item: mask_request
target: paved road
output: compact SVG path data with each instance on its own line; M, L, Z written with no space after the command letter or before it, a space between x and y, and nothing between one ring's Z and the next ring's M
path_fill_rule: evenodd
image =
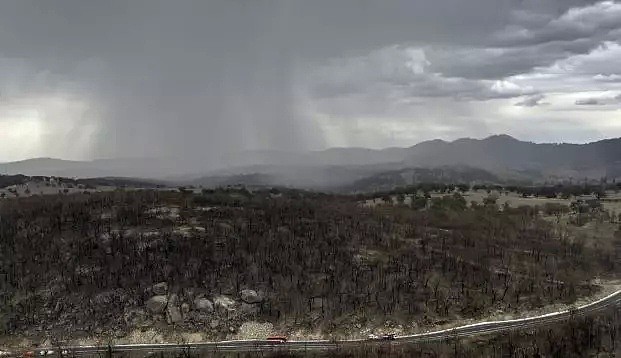
M132 352L148 354L148 353L165 351L170 352L186 350L208 352L238 352L283 350L296 351L325 350L375 344L385 344L416 343L440 341L460 337L465 337L523 329L531 329L548 325L567 320L571 317L587 316L607 310L617 310L621 308L621 290L599 300L572 310L556 312L548 314L526 318L501 321L489 321L442 330L397 337L392 341L381 341L364 339L337 341L324 340L292 341L284 343L271 343L264 340L240 340L184 344L139 344L117 345L112 347L102 346L77 346L60 348L68 351L69 355L82 356L105 353L109 351L116 352ZM46 349L41 348L34 351L37 356ZM57 352L57 348L48 348L55 351L54 356Z

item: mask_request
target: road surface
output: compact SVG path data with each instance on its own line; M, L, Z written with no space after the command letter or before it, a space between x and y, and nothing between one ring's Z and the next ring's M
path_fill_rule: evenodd
M449 329L396 337L394 340L388 341L361 339L335 341L325 340L290 341L283 343L275 343L262 340L239 340L184 344L127 344L111 346L83 346L61 347L61 351L66 350L69 356L86 356L110 352L134 352L146 355L152 352L177 352L187 350L194 352L238 352L282 350L295 351L326 350L376 344L390 344L417 343L441 341L461 337L469 337L486 334L503 332L522 329L531 329L548 325L567 320L572 317L587 316L609 310L618 310L621 306L621 289L612 294L601 299L574 309L525 318L500 321L489 321L461 326ZM34 351L37 357L43 352L53 350L49 356L57 356L58 347L38 348Z

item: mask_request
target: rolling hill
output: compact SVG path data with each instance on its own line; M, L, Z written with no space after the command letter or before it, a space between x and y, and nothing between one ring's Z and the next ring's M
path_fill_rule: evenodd
M250 182L265 185L281 185L320 189L331 189L344 187L366 179L372 181L387 180L383 185L397 184L395 173L437 168L452 168L454 174L466 167L486 171L485 175L474 175L481 180L496 181L518 180L525 181L541 181L553 179L573 179L577 180L621 177L621 138L610 139L584 144L569 144L537 143L521 141L507 135L496 135L482 139L463 138L450 142L439 140L426 141L407 148L370 149L366 148L332 148L322 151L307 152L253 151L229 153L209 162L195 159L112 159L88 161L70 161L48 158L39 158L1 164L0 171L8 174L51 175L67 177L130 177L164 179L177 183L203 185L221 185Z

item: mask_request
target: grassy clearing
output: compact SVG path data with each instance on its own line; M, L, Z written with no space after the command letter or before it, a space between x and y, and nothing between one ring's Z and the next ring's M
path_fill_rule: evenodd
M517 207L525 205L528 206L542 206L546 204L554 204L571 205L572 200L568 199L552 198L539 198L529 197L525 198L518 194L513 192L508 193L495 191L488 192L483 190L479 190L475 191L469 191L464 194L464 197L468 203L473 202L482 203L485 198L492 196L498 198L497 204L501 206L507 204L512 207Z

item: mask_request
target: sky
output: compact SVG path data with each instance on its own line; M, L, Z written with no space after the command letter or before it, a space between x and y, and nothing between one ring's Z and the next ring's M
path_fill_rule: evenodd
M159 1L5 0L0 3L0 162L35 157L55 157L74 160L123 157L215 158L225 153L247 150L301 151L350 146L377 148L412 145L428 139L480 138L497 133L535 142L586 142L621 136L621 2L572 0L445 0L423 1L399 0L255 0Z

